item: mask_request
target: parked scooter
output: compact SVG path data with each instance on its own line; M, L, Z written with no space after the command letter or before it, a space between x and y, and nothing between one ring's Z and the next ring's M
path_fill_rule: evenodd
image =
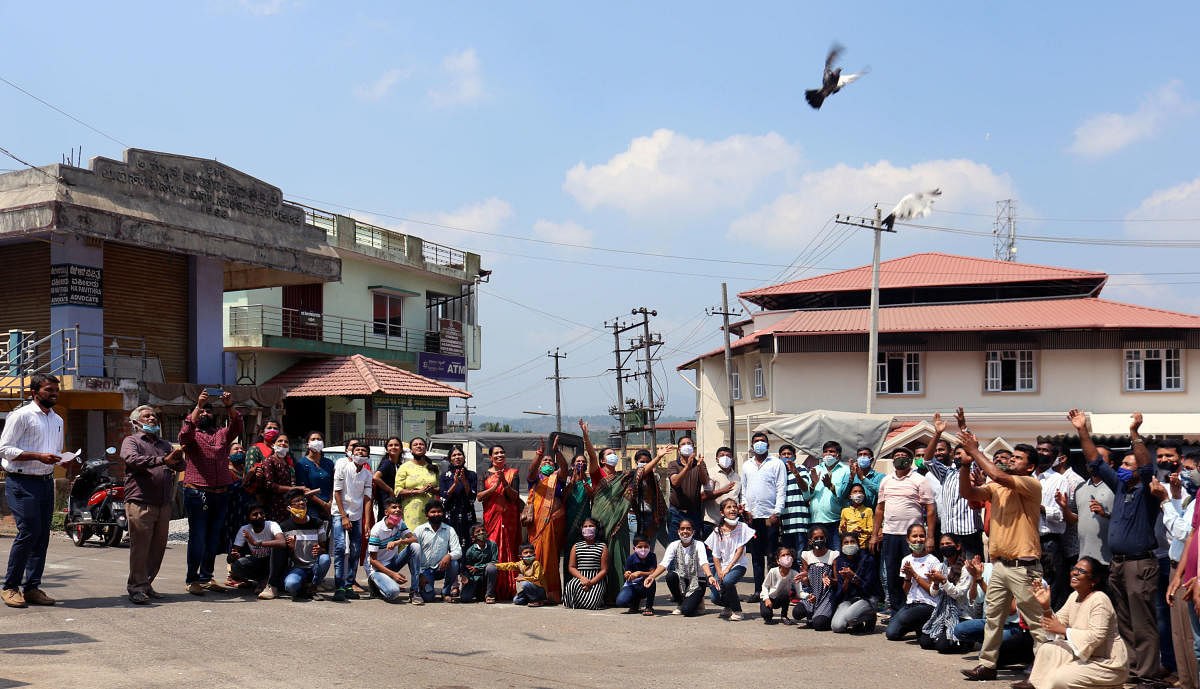
M99 535L106 546L117 546L128 528L124 500L125 487L114 482L107 468L116 463L110 459L116 455L116 448L110 447L105 450L107 458L87 460L72 484L66 513L65 528L73 543L79 548L93 535Z

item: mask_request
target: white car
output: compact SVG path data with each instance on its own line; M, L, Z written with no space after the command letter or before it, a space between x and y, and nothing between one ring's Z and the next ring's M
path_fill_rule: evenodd
M369 460L372 471L377 471L386 453L384 446L369 446ZM340 459L347 456L346 448L343 444L338 446L326 447L323 451L324 456L330 459L335 463Z

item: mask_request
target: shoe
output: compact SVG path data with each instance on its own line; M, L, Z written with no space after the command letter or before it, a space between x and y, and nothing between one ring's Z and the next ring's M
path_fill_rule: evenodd
M153 599L162 599L166 597L165 595L161 593L156 591L152 586L146 592L149 597Z
M796 624L796 620L789 618L782 618L780 621L783 625L792 626Z
M306 602L314 600L314 591L315 587L311 584L302 584L299 591L292 598L293 602Z
M347 600L345 588L337 588L334 592L332 597L332 601L337 602L344 602Z
M361 599L361 595L351 587L348 587L343 590L345 594L345 598L349 600L357 600Z
M996 679L997 673L996 669L985 666L981 664L969 670L961 670L963 676L969 681L991 681Z
M227 590L225 587L219 584L214 580L210 579L208 581L200 583L200 586L207 591L218 592L226 592Z
M725 619L729 617L732 612L730 608L726 607L718 616L719 619Z
M10 607L17 608L26 608L27 604L23 596L19 590L15 589L4 589L0 596L5 604Z
M742 621L745 617L739 612L734 612L729 615L729 621L735 622L738 621Z
M201 596L205 595L205 589L200 582L192 582L186 585L186 592L194 595Z
M756 594L751 594L744 597L743 601L747 603L755 603L759 602L759 596Z
M228 576L226 580L224 585L226 588L235 589L241 588L244 584L244 582L235 579L231 576Z
M150 597L145 593L140 591L129 594L129 598L132 603L139 605L145 605L150 603Z
M46 606L50 606L55 605L57 601L49 596L39 588L34 588L25 591L23 595L24 601L28 604Z
M1035 689L1034 685L1033 685L1027 680L1020 680L1010 684L1011 689Z
M424 605L424 601L422 597L414 594L411 598L411 604L417 606Z
M675 615L682 615L682 610L679 608L674 608L670 614L674 616Z
M773 625L778 624L776 620L772 618L764 618L766 617L762 618L763 624L768 625Z
M257 594L257 598L261 600L271 600L277 598L277 593L273 586L267 585Z

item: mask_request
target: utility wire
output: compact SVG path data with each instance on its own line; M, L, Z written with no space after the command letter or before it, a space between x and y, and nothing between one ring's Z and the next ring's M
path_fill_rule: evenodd
M126 148L133 147L97 128L26 90L20 86L5 78L0 75L0 82L4 83L77 123L102 136Z
M44 175L56 183L60 182L60 179L42 169L31 164L20 158L6 149L0 146L0 152L9 157Z

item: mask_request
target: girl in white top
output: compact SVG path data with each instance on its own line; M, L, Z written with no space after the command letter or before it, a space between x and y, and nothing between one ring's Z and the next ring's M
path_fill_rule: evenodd
M703 598L705 583L719 590L720 584L712 575L705 549L702 544L694 540L695 526L691 520L683 519L678 528L679 539L670 543L667 547L660 563L643 581L643 587L650 588L659 577L665 575L665 579L672 596L679 604L671 615L696 616Z
M974 579L963 560L959 536L947 533L942 535L939 544L939 553L944 560L939 567L930 572L931 592L936 594L936 606L931 616L922 628L919 637L919 644L926 650L937 650L941 653L960 653L965 651L954 632L954 627L962 620L970 617L970 606L969 597L974 586Z
M788 609L792 593L796 591L796 574L792 567L795 562L795 550L786 546L778 549L776 557L777 567L770 569L765 576L762 590L759 594L760 606L760 615L765 625L776 624L772 614L777 610L784 625L795 625L795 620L788 617Z
M936 570L940 572L942 563L937 557L927 552L926 545L926 530L923 524L913 524L908 528L907 539L911 554L902 558L900 574L907 597L905 606L892 616L884 635L890 640L901 640L910 632L915 632L921 629L930 618L937 603L935 585L931 573Z
M720 583L720 588L714 587L710 595L714 604L722 605L724 609L720 617L727 617L732 621L742 621L741 603L737 595L736 584L742 577L751 563L745 547L755 536L754 530L739 519L740 508L735 500L727 498L721 502L722 523L710 534L705 544L711 551L715 571L714 576Z

